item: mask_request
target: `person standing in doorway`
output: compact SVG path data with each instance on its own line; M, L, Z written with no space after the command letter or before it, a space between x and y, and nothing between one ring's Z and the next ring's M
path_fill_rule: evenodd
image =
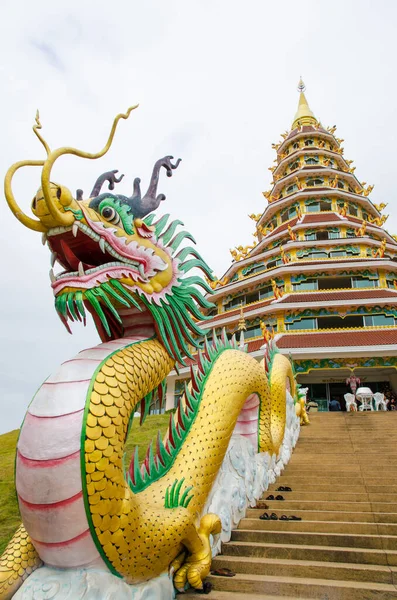
M339 401L335 398L333 398L330 402L329 407L329 411L341 411L341 406Z

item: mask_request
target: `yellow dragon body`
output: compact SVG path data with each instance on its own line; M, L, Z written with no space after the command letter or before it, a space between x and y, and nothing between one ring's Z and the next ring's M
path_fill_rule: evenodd
M112 170L99 178L88 200L82 200L80 190L74 199L67 188L50 182L51 167L63 153L96 159L109 149L118 120L130 114L116 116L106 147L99 154L86 154L68 147L51 152L38 131L41 127L38 115L34 131L48 152L46 161L25 161L11 167L5 179L5 194L11 209L23 225L42 232L55 260L63 266L64 272L50 277L58 314L68 330L70 321L85 321L87 311L92 314L103 344L83 351L65 363L43 383L29 407L18 442L16 466L16 486L23 524L0 557L0 600L11 599L28 575L43 564L63 568L76 568L95 564L131 584L144 582L173 568L175 587L182 591L187 583L200 590L211 565L210 535L219 533L222 525L216 514L201 515L226 452L232 433L248 398L258 397L256 451L277 454L283 441L286 418L286 387L296 396L295 383L290 362L271 348L263 365L237 348L236 341L215 337L198 352L197 367L164 437L150 446L141 466L136 453L129 467L123 464L125 444L135 410L139 410L144 421L154 396L163 400L166 378L177 362L183 365L203 333L195 321L202 318L197 305L211 306L196 286L212 291L198 276L184 277L190 269L198 267L211 279L211 272L192 246L177 251L183 239L194 239L185 232L175 233L179 221L168 223L168 215L155 222L152 212L165 197L156 194L160 167L166 168L169 177L180 161L173 165L169 156L156 162L148 192L142 198L137 178L135 182L132 198L100 191L106 180L111 191L119 181ZM26 216L17 205L10 184L15 171L25 165L42 166L42 185L31 206L36 219Z

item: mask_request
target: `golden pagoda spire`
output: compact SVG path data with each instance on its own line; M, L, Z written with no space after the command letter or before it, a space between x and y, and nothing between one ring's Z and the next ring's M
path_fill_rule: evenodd
M300 91L300 95L299 99L298 108L293 121L292 125L292 129L294 129L300 125L317 125L318 123L314 115L309 106L306 98L304 93L305 85L301 77L298 86L298 91Z

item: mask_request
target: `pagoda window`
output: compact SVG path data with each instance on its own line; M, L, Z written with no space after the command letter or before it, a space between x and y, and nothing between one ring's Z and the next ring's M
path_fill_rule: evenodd
M232 308L236 308L244 305L245 303L245 298L242 296L231 299L229 302L226 303L224 307L226 311L232 309Z
M317 329L317 319L315 318L301 318L303 319L293 321L292 323L287 323L286 326L287 330L298 330L313 329Z
M328 234L329 239L339 239L340 237L340 231L338 230L330 230Z
M292 184L286 188L286 193L287 195L292 193L298 190L298 186L296 184Z
M271 285L264 287L259 291L259 298L262 299L264 299L273 296L273 289Z
M340 179L337 183L337 187L340 189L344 189L345 188L345 184L344 181L340 181Z
M308 165L315 165L319 163L319 157L316 155L305 155L304 158L305 163Z
M262 331L260 325L256 325L258 326L252 326L248 327L246 331L244 333L244 337L247 338L257 337L262 335Z
M272 260L267 263L267 269L273 268L281 264L282 264L282 262L281 258L277 258L279 259Z
M351 204L349 204L348 207L348 214L352 216L356 216L358 215L358 211L357 207Z
M353 229L347 229L346 233L346 237L348 238L352 238L356 237L355 234L355 230Z
M369 326L395 326L395 318L392 316L388 316L384 314L376 314L372 315L364 315L364 325L368 327Z
M281 213L281 222L283 223L297 216L297 213L295 205L294 207L290 207L285 210L285 211Z
M297 283L293 285L293 290L296 291L300 291L317 290L318 288L318 280L314 279L306 279L308 280Z
M253 268L247 268L245 275L251 275L255 273L263 271L267 268L265 264L263 263L259 264L256 264L251 267Z
M299 142L295 142L293 145L293 148L294 150L299 149L300 145Z
M314 140L310 138L308 139L306 139L304 143L306 147L307 146L313 146L314 144Z
M306 233L305 236L305 240L308 241L313 241L317 239L316 237L316 233L312 232L314 233Z
M318 280L318 290L342 289L348 289L352 287L351 277L323 277Z
M320 186L324 185L324 179L319 177L314 177L312 178L308 178L306 181L307 186L309 187Z
M299 160L296 160L288 165L288 166L291 172L292 171L296 170L300 167L300 163Z
M309 252L306 256L302 257L304 260L309 259L313 259L328 258L328 256L327 252L323 251L311 251L313 252Z
M316 239L319 240L328 240L329 238L329 236L328 231L318 231L316 234Z
M176 407L179 405L181 397L185 394L185 384L189 384L189 378L185 379L177 380L175 381L174 402L174 406ZM207 339L208 341L208 337L207 335Z
M363 327L363 317L360 315L349 315L343 318L337 314L332 316L322 316L317 318L318 329L331 329L350 328Z
M320 203L318 202L312 202L314 203L307 204L307 212L320 212Z
M362 216L363 220L364 220L368 221L368 215L369 217L368 213L367 213L364 211L362 211Z
M330 199L326 198L322 198L320 202L320 211L324 212L327 211L331 211L331 209L332 203Z
M363 277L353 277L352 280L352 287L355 288L367 288L369 287L374 288L378 287L379 283L378 279L371 279Z
M259 292L255 292L247 295L245 299L245 304L250 304L259 300Z

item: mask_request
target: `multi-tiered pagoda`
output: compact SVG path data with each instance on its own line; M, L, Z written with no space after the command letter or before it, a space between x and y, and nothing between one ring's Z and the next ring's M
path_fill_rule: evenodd
M310 109L304 93L304 85L300 81L298 109L290 130L281 135L283 140L273 146L277 153L271 190L263 193L267 205L262 214L250 215L255 223L255 243L247 247L239 246L231 251L233 263L214 287L213 301L217 306L205 326L221 330L224 326L229 334L245 328L244 335L250 353L259 359L263 356L263 340L273 335L281 352L292 355L300 383L309 388L308 397L318 402L320 409L327 410L329 399L336 397L343 403L344 394L351 391L348 379L357 378L375 392L397 390L397 242L383 227L387 217L381 213L387 204L373 204L369 197L373 187L359 181L351 161L345 158L341 139L335 138L335 127L324 128ZM176 397L182 391L181 380L189 375L182 370L175 384Z

